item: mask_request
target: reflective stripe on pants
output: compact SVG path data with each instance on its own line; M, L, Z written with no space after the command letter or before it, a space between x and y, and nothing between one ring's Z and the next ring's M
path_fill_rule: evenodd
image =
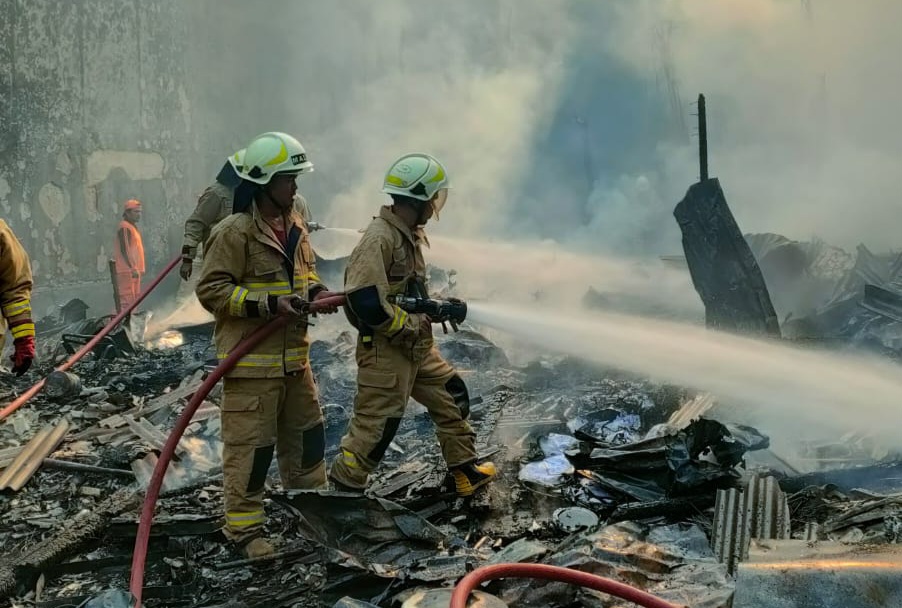
M326 478L322 452L324 444L309 435L322 429L323 419L311 370L309 365L296 375L270 379L246 378L226 378L222 404L223 475L226 524L224 531L229 538L236 541L258 532L265 522L263 502L265 477L275 446L282 483L286 489L311 489L325 486ZM305 440L315 446L317 454L305 453Z

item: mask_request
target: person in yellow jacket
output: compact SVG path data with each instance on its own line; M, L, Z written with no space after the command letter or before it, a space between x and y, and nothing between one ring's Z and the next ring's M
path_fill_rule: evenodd
M214 338L219 358L226 358L250 333L277 315L292 316L292 321L245 355L225 378L221 417L226 534L248 558L272 554L274 546L262 536L265 519L263 496L268 469L275 449L283 486L293 489L311 489L326 485L324 424L315 384L308 360L307 319L296 312L299 300L313 301L330 295L316 274L314 258L303 220L292 208L297 176L312 167L300 142L285 133L266 133L253 140L246 149L241 177L255 188L253 201L245 211L229 215L214 228L208 242L196 291L200 303L215 316Z
M431 321L426 315L408 313L390 302L390 296L427 297L423 245L428 244L423 227L434 214L437 218L446 200L449 183L444 167L433 157L423 154L409 154L396 161L386 174L383 189L393 200L392 206L384 206L370 224L350 256L345 273L346 313L359 332L356 356L358 364L357 387L353 415L341 444L341 451L331 466L330 477L337 489L360 492L365 488L369 476L383 457L397 431L410 396L426 407L435 425L444 458L454 478L458 495L467 496L491 480L496 472L493 463L476 464L475 434L468 423L469 397L466 385L451 365L442 358L434 344Z
M229 156L213 183L205 189L199 198L195 209L185 222L182 250L182 261L179 272L182 279L188 282L193 273L194 261L197 256L198 248L207 241L213 228L226 217L235 211L234 198L235 191L241 182L240 170L242 166L245 150L242 149ZM299 194L294 194L294 207L306 222L310 217L307 201Z
M13 371L18 377L24 374L30 367L35 357L35 326L33 320L30 300L33 283L28 255L15 235L5 221L0 220L0 311L14 340ZM6 337L0 326L0 351L5 343Z

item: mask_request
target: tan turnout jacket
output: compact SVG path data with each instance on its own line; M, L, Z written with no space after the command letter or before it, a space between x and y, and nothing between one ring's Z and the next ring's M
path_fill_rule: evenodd
M229 215L216 226L209 239L196 292L200 303L215 316L216 324L214 338L219 358L224 359L245 338L275 315L275 298L281 295L297 294L305 300L311 300L316 293L325 288L315 271L315 260L303 219L295 210L285 216L287 247L283 247L254 204L249 212ZM307 363L309 344L305 317L300 317L268 338L243 358L228 376L251 378L274 378L301 371Z

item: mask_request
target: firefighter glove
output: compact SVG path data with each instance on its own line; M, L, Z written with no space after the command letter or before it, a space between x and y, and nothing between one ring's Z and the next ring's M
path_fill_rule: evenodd
M179 272L181 277L185 282L189 279L192 273L193 263L191 259L187 257L183 257Z
M14 340L15 351L11 359L14 364L12 370L17 376L21 376L29 369L36 355L34 336L24 336Z

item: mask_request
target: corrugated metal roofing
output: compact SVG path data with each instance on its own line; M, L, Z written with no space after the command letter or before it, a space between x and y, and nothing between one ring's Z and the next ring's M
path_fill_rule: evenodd
M726 564L729 572L734 573L737 563L747 558L751 539L788 539L790 535L790 515L787 500L774 477L759 478L753 475L745 492L735 489L717 491L714 525L712 536L712 547L715 554L722 563Z
M56 449L62 441L69 429L69 422L63 418L56 426L48 425L41 429L34 437L19 453L8 467L0 475L0 490L8 490L18 491L28 482L41 465L44 459Z

